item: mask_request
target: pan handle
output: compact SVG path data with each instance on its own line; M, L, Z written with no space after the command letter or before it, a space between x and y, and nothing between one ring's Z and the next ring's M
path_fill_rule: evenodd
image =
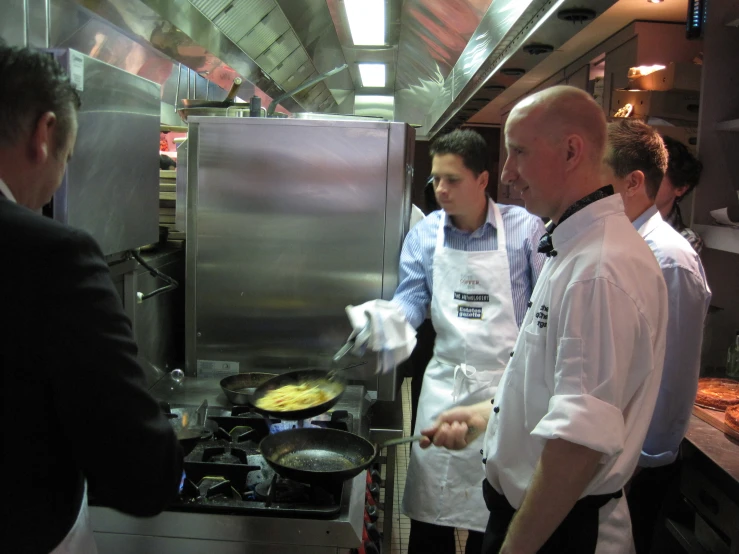
M337 373L343 371L356 368L367 364L367 361L363 361L361 362L355 363L345 367L336 369L332 369L328 371L327 376L327 380L331 380L335 377Z
M387 447L396 446L403 444L408 443L419 441L425 437L425 435L414 435L407 437L402 437L388 440L381 444L377 448L378 452ZM470 426L467 431L467 435L473 434L477 431L474 426Z
M233 82L232 86L223 102L225 103L229 103L233 101L236 96L239 89L243 81L240 77L236 77Z
M397 446L402 444L415 442L421 440L425 435L413 435L415 436L397 438L388 440L378 446L378 451L380 451L387 447Z

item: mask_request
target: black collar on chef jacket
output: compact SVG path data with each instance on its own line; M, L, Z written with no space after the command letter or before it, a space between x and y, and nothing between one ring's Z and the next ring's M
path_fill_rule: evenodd
M545 226L546 232L540 239L537 251L545 254L549 257L553 257L557 255L557 251L553 249L552 234L557 225L562 224L565 220L587 206L595 202L608 197L614 194L614 189L612 185L606 185L579 200L566 209L562 216L557 224L550 220Z

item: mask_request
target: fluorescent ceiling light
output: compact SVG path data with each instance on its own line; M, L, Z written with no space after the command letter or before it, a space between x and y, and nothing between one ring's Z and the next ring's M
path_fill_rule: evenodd
M384 87L386 83L385 65L380 63L360 63L358 65L362 81L362 85L365 87Z
M384 0L344 0L347 17L354 45L385 45L385 4Z

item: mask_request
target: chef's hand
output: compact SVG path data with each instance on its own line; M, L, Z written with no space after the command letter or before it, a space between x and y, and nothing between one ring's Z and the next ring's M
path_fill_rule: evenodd
M485 431L492 406L488 400L471 406L457 407L442 413L432 427L422 430L421 434L425 436L419 443L422 448L427 448L432 444L438 447L442 447L452 450L460 450L464 448L476 438Z

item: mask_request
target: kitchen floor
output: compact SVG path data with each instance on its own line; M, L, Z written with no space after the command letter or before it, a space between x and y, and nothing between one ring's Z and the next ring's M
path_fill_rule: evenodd
M397 446L397 454L395 484L395 497L393 501L393 520L392 549L390 554L407 554L407 548L410 529L410 519L401 513L401 504L405 485L411 444ZM402 386L402 400L404 419L404 436L410 436L412 432L410 428L411 416L410 385L410 380L406 379ZM457 554L463 554L468 532L464 530L456 530ZM378 529L382 530L383 516L381 511L377 525Z

